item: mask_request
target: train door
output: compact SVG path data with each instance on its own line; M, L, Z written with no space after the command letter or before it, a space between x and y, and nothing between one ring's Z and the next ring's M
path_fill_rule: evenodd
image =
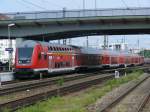
M49 56L48 60L49 59L48 63L49 61L48 65L48 69L52 69L52 56Z
M74 67L75 62L74 61L75 57L73 55L72 58L72 67Z

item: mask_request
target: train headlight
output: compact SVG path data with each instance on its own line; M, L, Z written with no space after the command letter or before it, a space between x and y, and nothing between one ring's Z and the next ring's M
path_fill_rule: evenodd
M30 63L32 61L28 60L27 59L27 63Z

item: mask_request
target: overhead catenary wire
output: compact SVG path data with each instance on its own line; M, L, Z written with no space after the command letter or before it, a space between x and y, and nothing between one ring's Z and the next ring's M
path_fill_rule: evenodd
M49 10L49 9L42 7L41 6L34 3L26 0L22 0L22 1L35 7L38 8L45 10Z
M57 4L48 0L40 0L46 2L47 2L47 3L55 5L57 7L62 9L64 7L62 6Z
M126 3L124 0L121 0L124 5L126 8L126 9L130 10L130 11L134 16L134 13Z
M16 0L16 3L29 9L30 7L31 10L35 10L32 6L31 8L31 4L30 6L23 2L19 0Z
M60 5L59 5L56 3L49 0L40 0L50 4L52 4L61 9L62 9L66 6ZM79 4L74 0L69 0L76 4L78 8L80 8Z
M121 0L124 5L127 9L130 9L124 0Z

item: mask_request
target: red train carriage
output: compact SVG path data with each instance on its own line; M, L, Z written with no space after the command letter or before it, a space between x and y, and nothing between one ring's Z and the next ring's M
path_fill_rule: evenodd
M98 68L102 67L121 66L137 65L145 63L144 62L144 58L140 56L123 52L114 51L106 50L102 50L91 48L86 48L74 46L60 45L56 44L52 44L44 42L40 42L29 40L28 41L24 41L21 45L17 47L16 51L15 62L15 76L18 77L33 77L39 74L40 73L46 74L50 74L66 72L74 71L79 69Z
M76 54L78 54L78 51L72 47L68 46L51 44L42 42L30 41L25 41L17 48L16 52L15 69L15 73L16 77L28 77L28 74L30 77L32 73L33 75L33 76L40 73L52 73L66 71L70 71L75 70L75 68L79 66L79 62L78 64L76 57L75 59ZM25 75L22 75L23 74Z
M111 56L109 52L107 51L102 51L102 66L105 67L109 67L111 63Z
M100 50L95 49L91 48L79 48L80 50L80 54L79 55L81 64L80 62L80 69L90 68L94 68L101 67L101 57Z

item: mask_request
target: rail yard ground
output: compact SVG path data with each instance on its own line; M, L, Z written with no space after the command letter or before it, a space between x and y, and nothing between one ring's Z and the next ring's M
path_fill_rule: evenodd
M16 111L18 112L88 112L88 111L90 112L95 110L95 112L97 108L95 108L97 104L98 103L94 103L97 102L103 98L103 96L107 96L107 94L113 90L114 90L119 87L124 85L126 83L130 82L134 80L136 82L142 77L144 76L142 70L133 70L135 71L131 73L126 76L122 77L118 79L113 79L105 82L105 83L98 85L96 85L88 89L82 90L79 92L78 92L61 97L62 96L53 97L44 101L36 103L36 104L29 107L24 108L19 110ZM5 109L5 112L10 111L6 109Z

